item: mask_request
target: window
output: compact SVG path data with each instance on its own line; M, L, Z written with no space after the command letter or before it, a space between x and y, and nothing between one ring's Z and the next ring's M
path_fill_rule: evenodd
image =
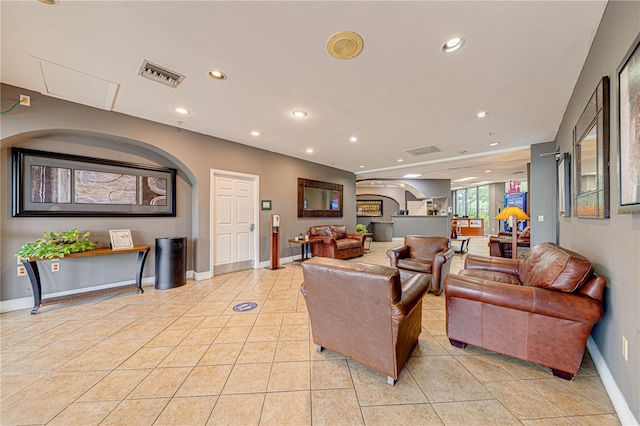
M477 205L477 187L472 188L467 188L466 195L466 216L473 218L477 217L478 206Z

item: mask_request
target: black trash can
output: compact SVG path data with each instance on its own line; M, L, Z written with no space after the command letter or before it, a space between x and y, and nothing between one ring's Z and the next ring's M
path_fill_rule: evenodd
M187 237L178 237L176 238L157 238L155 248L155 288L161 290L174 288L184 285L186 281L187 249Z

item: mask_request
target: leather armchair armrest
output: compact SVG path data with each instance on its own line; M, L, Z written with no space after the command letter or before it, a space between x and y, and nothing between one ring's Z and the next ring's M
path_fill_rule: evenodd
M390 260L390 265L393 267L397 267L397 263L399 259L405 258L409 257L409 246L402 246L397 248L389 249L386 253Z
M320 237L322 241L322 244L326 244L336 246L335 238L334 237L330 237L322 236L324 237Z
M598 323L602 316L602 306L600 302L587 296L575 293L570 293L542 288L523 286L516 286L509 284L484 280L473 277L454 275L449 275L445 281L445 290L447 298L454 297L475 301L486 304L562 319L592 324Z
M453 257L454 253L453 249L449 248L442 251L435 255L433 262L432 270L431 289L435 295L440 295L443 288L445 278L449 273L451 265L450 259Z
M491 271L500 272L512 275L519 276L519 270L521 263L521 261L517 259L504 258L468 255L465 261L464 269L486 270Z
M400 314L404 316L411 312L416 305L421 301L430 284L428 277L422 274L416 274L405 281L402 285L402 291L400 303L395 304Z
M360 233L347 233L346 236L346 238L357 240L359 240L362 244L364 243L365 235Z

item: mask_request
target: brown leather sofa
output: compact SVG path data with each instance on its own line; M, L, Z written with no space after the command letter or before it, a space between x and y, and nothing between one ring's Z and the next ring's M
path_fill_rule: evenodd
M606 280L594 274L592 264L582 256L552 243L542 243L535 246L524 260L468 255L465 261L465 268L456 275L449 275L445 281L447 334L453 346L463 347L468 344L550 367L554 375L569 380L577 373L583 357L587 339L593 327L601 318L603 313L602 300Z
M403 273L414 274L420 273L430 275L430 285L429 290L436 295L440 295L443 287L444 280L449 272L451 265L450 259L454 256L454 251L450 247L449 239L445 237L436 237L428 236L410 235L404 237L404 245L387 251L386 253L390 260L390 266L400 269Z
M421 331L422 309L422 298L429 285L427 277L423 275L412 276L402 282L398 269L383 266L316 257L302 263L304 281L301 287L307 306L314 341L319 352L324 348L342 355L387 376L388 383L393 385L413 351Z
M346 259L364 255L364 247L365 235L356 233L347 233L345 225L323 225L321 226L314 226L309 228L308 232L309 238L318 238L323 239L321 243L310 244L312 257L325 257L339 259Z

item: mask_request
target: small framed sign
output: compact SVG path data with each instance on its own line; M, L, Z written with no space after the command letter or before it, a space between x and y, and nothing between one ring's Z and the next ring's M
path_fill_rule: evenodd
M272 208L271 204L271 200L262 200L261 203L261 209L264 210L271 210Z
M117 230L109 230L111 245L113 250L133 248L133 243L130 230L128 229L121 229Z

